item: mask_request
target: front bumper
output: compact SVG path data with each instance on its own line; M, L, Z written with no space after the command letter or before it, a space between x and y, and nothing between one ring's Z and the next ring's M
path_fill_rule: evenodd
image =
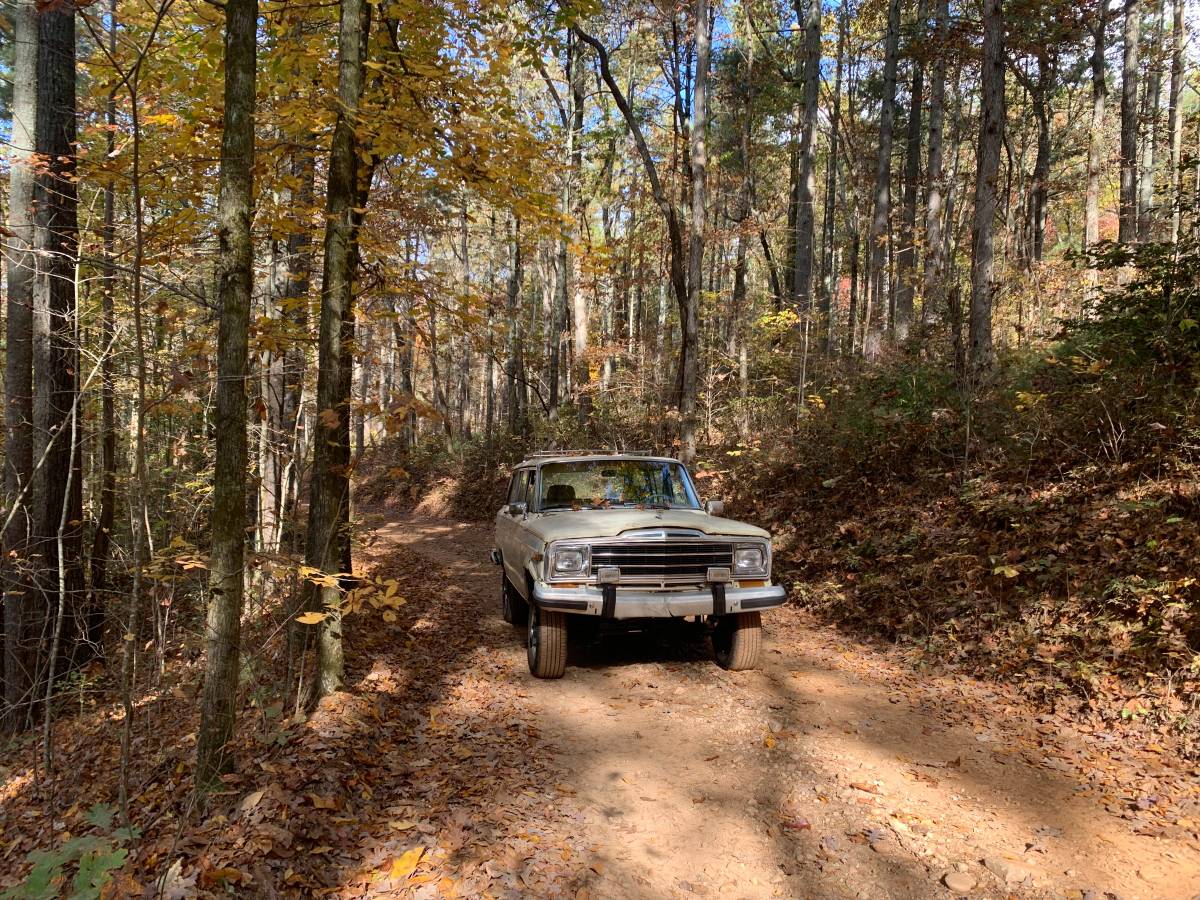
M616 587L612 619L661 618L712 615L717 603L711 588L694 588L682 590L651 590ZM534 584L533 601L540 608L584 615L601 616L604 611L604 593L599 586L563 588L539 582ZM741 588L728 585L724 593L724 613L735 613L767 609L784 605L786 590L780 585Z

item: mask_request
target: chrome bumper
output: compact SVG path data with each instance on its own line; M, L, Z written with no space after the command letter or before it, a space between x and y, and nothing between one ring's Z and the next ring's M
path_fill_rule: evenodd
M713 614L715 602L712 589L664 590L651 591L617 586L613 618L618 619L682 617ZM584 615L601 616L603 608L603 590L598 586L559 588L538 581L534 586L533 601L540 608ZM734 613L767 609L784 605L786 590L780 585L746 588L739 588L728 585L725 590L725 613Z

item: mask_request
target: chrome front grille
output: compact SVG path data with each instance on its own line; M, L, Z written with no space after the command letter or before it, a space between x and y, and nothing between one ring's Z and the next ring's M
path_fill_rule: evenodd
M732 568L733 543L701 540L666 540L662 541L637 541L596 543L591 546L591 573L594 577L600 567L616 566L620 571L621 584L687 583L704 582L710 567Z

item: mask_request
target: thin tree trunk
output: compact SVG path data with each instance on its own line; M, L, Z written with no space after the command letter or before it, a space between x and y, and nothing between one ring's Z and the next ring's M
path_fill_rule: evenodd
M359 149L355 128L363 90L366 39L371 8L361 0L342 0L339 33L338 113L329 160L319 336L316 437L309 510L306 563L321 572L319 583L309 585L306 607L324 615L317 627L316 697L323 697L340 690L344 674L340 604L341 584L335 576L345 571L350 541L345 529L349 516L349 442L351 361L346 340L353 335L353 290L358 218L355 209L363 192L359 171Z
M1041 262L1044 253L1045 231L1051 162L1051 111L1049 107L1050 95L1054 80L1054 64L1043 47L1037 53L1038 75L1031 97L1037 129L1037 145L1030 194L1029 213L1027 227L1030 237L1027 249L1027 259L1034 263Z
M1105 150L1104 122L1107 93L1105 50L1105 34L1107 14L1107 2L1097 4L1096 18L1092 30L1093 46L1090 60L1092 84L1092 109L1089 127L1089 145L1087 167L1087 183L1085 205L1085 250L1094 247L1099 241L1100 197L1102 168ZM1088 274L1089 293L1094 295L1099 279L1098 270L1089 265Z
M4 482L7 525L3 532L4 614L4 726L11 731L21 728L28 720L33 684L33 658L29 641L34 596L27 569L32 512L25 499L33 473L33 385L32 364L34 243L33 228L34 170L29 159L35 151L37 92L38 25L34 0L18 0L11 9L13 23L12 104L8 231L5 256L7 288L6 309Z
M696 411L698 372L699 322L707 208L707 104L711 37L708 0L695 0L696 72L692 101L692 124L690 138L690 155L692 180L691 225L687 303L681 314L682 344L680 410L682 425L680 460L690 465L696 457Z
M568 147L569 169L563 191L563 209L564 225L560 235L558 272L562 309L566 310L569 296L572 315L572 389L575 395L576 409L580 424L587 424L591 410L591 397L588 387L590 376L588 360L589 330L589 313L586 296L577 281L571 277L571 261L566 247L574 229L566 223L578 223L582 216L583 193L582 188L582 148L586 95L586 74L583 62L582 46L577 38L570 43L571 51L568 74L571 95Z
M837 309L837 271L834 265L835 218L838 183L838 163L840 150L841 100L845 49L848 38L850 14L849 9L849 0L843 0L838 22L838 37L832 105L822 228L822 251L820 313L824 325L823 348L828 354L836 345Z
M945 268L942 235L945 185L943 166L943 145L946 65L945 56L949 22L949 0L935 0L936 34L937 38L931 82L927 166L927 193L925 227L925 247L921 320L926 331L934 322L943 297L943 275Z
M506 317L508 329L507 356L505 367L508 426L511 435L520 433L523 416L518 380L522 342L522 320L519 302L523 276L520 240L520 220L515 218L510 222L509 259L509 274L506 291Z
M313 260L312 248L313 240L308 218L314 203L315 183L315 161L311 151L305 148L293 156L291 172L298 184L294 201L303 220L295 222L287 240L288 284L284 299L284 317L289 323L294 338L285 352L280 426L282 433L290 437L281 475L280 524L289 521L298 499L300 476L299 469L306 455L302 427L304 382L307 365L306 342L299 337L309 332L309 297Z
M218 300L220 304L215 430L216 439L210 571L210 595L206 636L207 660L201 704L201 721L197 744L197 786L206 789L229 764L229 745L235 727L245 569L247 434L246 387L249 321L253 279L253 253L251 232L254 142L257 0L226 0L224 127L222 140L218 208L219 255L217 265Z
M1133 242L1137 237L1138 205L1137 152L1138 146L1138 79L1141 0L1124 0L1124 40L1122 74L1121 113L1120 203L1119 212L1119 240L1123 243Z
M803 84L800 122L801 128L798 152L796 233L793 269L793 293L795 302L804 315L806 323L811 310L815 220L816 131L818 122L820 77L822 0L808 0L807 9L802 9L801 0L793 0L798 24L803 28Z
M1138 194L1138 240L1145 241L1151 240L1154 221L1154 196L1162 78L1162 57L1160 46L1165 28L1165 0L1157 0L1159 16L1150 38L1151 57L1146 87L1143 99L1144 110L1143 117L1145 132L1141 161Z
M659 177L657 166L634 113L612 72L607 50L599 41L576 27L575 33L597 53L602 78L621 112L632 135L648 179L653 197L667 225L669 282L684 323L688 320L687 312L690 303L686 274L683 263L683 236L675 204L667 194ZM688 358L696 353L696 346L689 344L689 331L685 324L682 330L679 371L684 374L693 363ZM659 329L660 340L664 329ZM690 333L693 338L698 330ZM698 372L694 366L691 371ZM680 380L686 382L686 377Z
M1005 76L1004 25L1002 0L984 0L983 11L984 36L982 58L981 119L975 185L975 201L972 241L971 297L969 322L970 340L970 364L973 380L977 383L993 366L992 317L995 290L994 277L994 230L997 207L997 181L1005 121Z
M871 359L880 354L883 326L887 311L884 301L888 276L886 264L891 202L891 158L896 90L897 57L900 21L900 0L890 0L885 41L885 58L877 156L873 213L868 242L869 266L869 292L864 315L864 355Z
M903 204L900 231L900 246L897 255L897 280L895 334L897 342L906 341L913 319L917 261L916 230L918 193L922 136L922 108L924 97L924 68L922 60L928 15L928 0L921 0L918 4L912 77L907 130Z
M116 433L114 376L111 353L106 352L101 360L101 482L99 494L99 510L90 556L90 592L86 616L86 637L90 652L100 653L108 587L107 578L116 508ZM114 304L117 284L115 238L115 174L105 180L101 237L103 268L101 326L101 345L106 348L112 343L116 325ZM116 147L116 93L119 87L115 84L106 99L105 117L108 130L106 137L107 156L114 157ZM115 56L117 48L117 0L109 0L109 53Z
M1169 200L1172 206L1171 242L1177 243L1180 230L1183 199L1181 193L1181 163L1184 113L1181 106L1184 84L1183 72L1184 26L1184 14L1185 0L1173 0L1172 48L1168 130L1170 137L1170 183Z

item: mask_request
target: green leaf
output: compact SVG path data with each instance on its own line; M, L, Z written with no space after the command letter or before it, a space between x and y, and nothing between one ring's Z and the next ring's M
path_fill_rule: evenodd
M101 829L106 830L111 829L116 810L111 805L98 803L89 808L85 814L85 818L88 823Z
M71 900L98 900L102 888L111 878L111 873L124 865L128 854L127 849L109 849L105 851L95 851L84 854L79 861L79 867L72 886Z

